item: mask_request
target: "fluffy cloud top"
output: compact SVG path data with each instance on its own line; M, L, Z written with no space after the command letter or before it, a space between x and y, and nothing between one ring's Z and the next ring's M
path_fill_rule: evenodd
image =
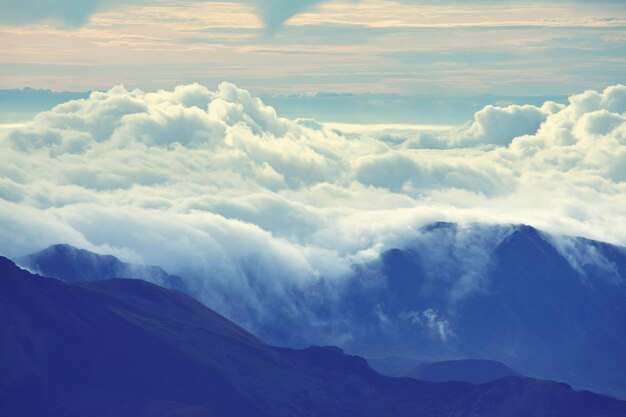
M268 311L264 302L269 295L281 300L280 313L303 314L296 302L301 288L317 288L322 295L324 286L339 285L355 263L371 261L387 247L434 247L430 241L419 243L423 224L439 220L492 223L528 223L553 233L582 235L625 245L626 241L626 86L613 86L601 92L590 91L571 97L567 105L487 107L465 126L447 131L418 132L414 137L388 139L375 133L347 134L310 120L286 120L247 92L225 82L215 92L196 84L150 93L118 87L59 105L22 126L0 129L0 252L14 258L59 242L117 255L126 260L156 264L193 280L194 289L208 304L237 319L238 308L257 312L260 321ZM471 233L459 240L459 259L478 264L467 271L480 271L481 247L487 245ZM460 296L480 286L479 273L461 277L453 296Z

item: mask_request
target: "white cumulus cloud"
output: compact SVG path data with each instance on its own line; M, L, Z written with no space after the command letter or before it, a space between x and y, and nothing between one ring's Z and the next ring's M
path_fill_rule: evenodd
M428 141L386 140L373 133L348 134L309 120L287 120L244 90L224 82L215 92L195 83L168 91L146 92L118 87L60 105L25 124L0 129L0 253L14 258L60 242L117 255L128 261L156 264L189 278L194 290L205 302L236 319L275 313L305 314L293 296L304 288L341 285L341 278L351 273L351 265L375 259L381 251L393 247L418 247L423 224L441 220L465 223L527 223L553 233L584 236L625 245L626 239L626 86L616 86L572 96L567 105L489 107L477 113L474 121L456 129L432 131ZM479 247L494 243L475 242L475 234L458 235L455 256L478 271L460 276L453 297L481 289L479 270L487 261ZM270 297L283 301L269 308L266 300Z

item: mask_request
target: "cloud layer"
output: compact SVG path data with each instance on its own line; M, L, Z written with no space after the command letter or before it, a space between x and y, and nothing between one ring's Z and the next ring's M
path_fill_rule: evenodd
M346 122L352 121L413 122L409 119L430 105L439 119L422 116L419 123L437 123L451 115L458 124L460 111L481 109L481 103L538 104L538 95L559 101L571 93L624 82L623 75L626 3L594 2L594 7L571 1L551 2L549 8L535 0L521 4L494 0L486 7L484 1L395 1L385 0L316 2L297 0L239 0L231 2L192 0L94 0L90 1L26 0L22 2L0 0L0 43L4 46L0 63L0 88L30 87L60 91L93 91L119 84L151 90L195 82L213 86L226 79L262 94L282 95L320 93L310 101L291 100L289 117L321 115L325 121ZM353 119L335 117L344 103L356 108ZM380 94L402 94L398 101L380 102ZM382 116L369 117L382 106L392 110ZM281 30L276 32L277 25L299 11ZM357 102L343 92L362 94ZM323 106L323 112L311 110L310 104ZM323 92L341 93L332 99ZM519 101L519 96L533 96L526 101Z
M79 0L26 0L18 2L7 0L0 0L0 22L16 25L44 21L53 21L70 26L79 26L85 24L92 15L98 12L109 9L132 5L158 4L158 1L150 0L93 0L89 1ZM233 3L249 3L257 9L259 16L264 23L268 31L272 32L279 28L289 18L322 2L324 0L234 0ZM190 3L199 2L196 0L191 0Z
M60 242L116 255L128 261L156 264L192 280L195 292L207 303L234 318L255 316L261 321L264 314L306 314L297 305L306 287L307 297L328 296L327 286L341 285L342 277L352 274L352 265L375 260L382 250L397 247L431 247L420 228L427 223L443 220L465 223L527 223L553 233L579 235L626 245L626 86L612 86L601 92L589 91L571 97L567 105L486 107L464 126L448 130L418 131L405 135L382 132L344 133L308 119L287 120L244 90L224 82L215 92L196 84L150 93L118 87L59 105L24 125L0 129L0 254L17 257ZM480 241L480 233L469 233L466 238L457 237L459 258L472 262L482 259L480 248L494 243ZM455 286L455 296L461 296L481 283L470 273ZM415 316L444 335L452 331L421 311ZM266 299L282 300L268 309Z
M128 3L121 0L93 0L89 1L79 0L26 0L17 2L9 0L0 0L0 22L15 25L25 24L42 21L54 21L71 26L79 26L85 23L91 15L106 8ZM138 0L133 0L132 3L139 4L148 1Z

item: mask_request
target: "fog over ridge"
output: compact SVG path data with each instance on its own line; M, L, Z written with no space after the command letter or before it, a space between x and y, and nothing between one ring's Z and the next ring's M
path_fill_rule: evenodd
M451 130L417 131L411 135L389 137L383 133L346 134L309 119L286 120L257 98L231 84L223 83L215 92L195 83L157 92L129 91L120 86L60 105L23 125L0 129L0 252L14 258L59 242L114 255L128 261L160 265L173 273L195 278L197 292L214 294L216 284L224 295L248 289L251 304L263 311L263 294L286 294L304 284L328 285L351 273L353 264L373 261L387 248L420 246L421 226L438 221L459 222L468 232L468 245L458 236L458 248L469 247L466 259L481 259L471 248L490 244L473 242L480 224L529 224L553 234L578 235L625 245L626 233L626 86L612 86L600 92L588 91L571 97L567 106L549 102L541 106L485 107L467 124ZM481 284L467 276L457 296ZM563 250L593 255L564 244ZM233 300L212 300L227 307Z

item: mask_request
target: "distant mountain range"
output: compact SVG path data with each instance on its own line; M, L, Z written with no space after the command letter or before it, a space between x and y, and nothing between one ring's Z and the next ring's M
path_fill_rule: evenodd
M420 380L436 382L457 381L469 382L476 384L482 384L494 381L511 376L521 376L520 374L500 362L488 360L483 360L470 359L466 360L442 361L441 362L421 363L416 366L406 373L405 376Z
M465 226L447 223L436 223L423 227L414 241L382 253L379 259L365 264L354 264L352 275L337 283L293 290L286 293L302 311L302 315L289 315L279 311L273 314L271 309L285 301L264 297L268 312L260 318L244 304L230 318L244 325L272 344L295 347L317 344L337 344L348 352L371 358L407 357L419 362L437 362L460 358L484 358L501 362L527 376L564 381L575 386L626 398L626 250L621 247L580 238L549 236L529 226ZM130 271L143 270L138 266L128 267L120 261L65 246L56 246L18 261L30 269L68 281L121 277L140 278L193 294L181 281L154 267L133 275ZM411 369L402 364L395 373L400 376Z
M398 377L408 377L419 380L434 382L441 382L458 381L476 384L482 384L511 376L523 376L500 362L491 360L467 359L431 362L421 362L415 359L398 357L385 358L367 359L369 365L375 370L383 375Z
M465 383L436 383L382 376L369 368L364 359L343 354L339 348L316 347L300 350L273 347L186 295L139 280L119 279L74 283L38 276L21 269L8 259L0 257L0 415L16 417L132 416L137 417L195 416L199 417L364 416L511 417L618 417L626 415L626 402L586 392L577 392L564 384L512 376L481 385Z

